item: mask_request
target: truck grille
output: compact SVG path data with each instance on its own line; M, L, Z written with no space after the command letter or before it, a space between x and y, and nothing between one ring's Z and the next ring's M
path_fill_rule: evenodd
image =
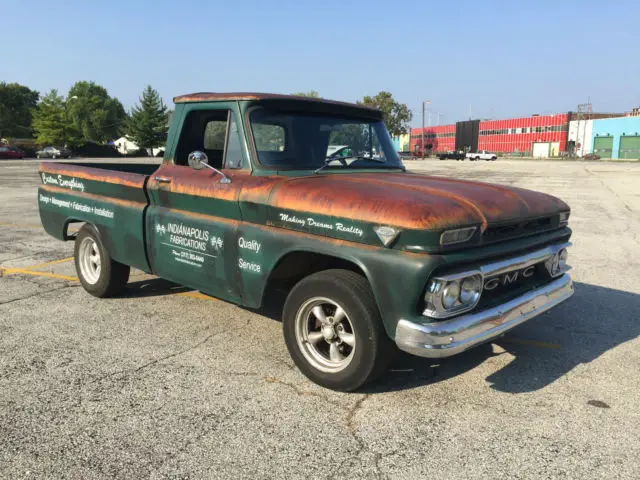
M517 237L524 236L540 232L554 228L553 217L544 217L536 219L499 225L489 226L482 235L483 242L489 243Z
M543 261L534 265L533 273L529 270L526 277L523 273L526 269L520 270L516 270L494 277L488 277L484 279L484 287L481 298L478 305L481 308L488 308L505 302L520 295L525 292L538 287L552 280L551 276L545 266Z

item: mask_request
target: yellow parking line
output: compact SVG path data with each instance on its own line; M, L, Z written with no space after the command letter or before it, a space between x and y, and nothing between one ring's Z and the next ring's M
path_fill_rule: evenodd
M69 281L79 281L78 277L39 271L29 270L38 266L36 265L26 268L0 268L0 276L5 275L14 275L19 274L52 278ZM199 292L185 292L177 293L178 296L183 296L196 299L214 301L220 301L217 299ZM68 261L74 257L57 260L47 264L38 265L40 266L56 263L61 263L64 261Z
M70 281L78 281L78 278L73 276L69 276L52 273L47 272L35 271L25 269L17 268L2 268L1 270L4 275L24 274L25 275L39 276L53 278Z
M25 268L26 270L30 270L47 266L52 265L69 262L70 261L74 259L74 257L69 257L61 259L60 259L48 262L38 264L30 266Z
M177 294L177 295L182 296L199 299L206 300L215 301L219 301L219 300L213 297L203 294L199 292L182 292Z
M526 345L549 349L560 349L561 345L559 344L541 341L534 340L520 339L508 337L504 337L500 340L510 343Z
M40 229L44 228L40 225L32 224L20 224L4 223L0 223L0 227L5 227L19 229Z

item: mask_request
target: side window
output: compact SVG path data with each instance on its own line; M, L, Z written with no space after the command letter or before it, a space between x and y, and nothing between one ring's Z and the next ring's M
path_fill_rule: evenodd
M253 123L253 132L257 151L270 152L283 152L285 149L285 130L283 126L275 124L263 123Z
M185 119L176 149L175 164L186 166L189 153L196 151L202 151L208 156L210 166L220 169L224 167L229 168L242 168L244 163L242 152L242 144L237 124L232 113L227 110L195 110L188 113Z

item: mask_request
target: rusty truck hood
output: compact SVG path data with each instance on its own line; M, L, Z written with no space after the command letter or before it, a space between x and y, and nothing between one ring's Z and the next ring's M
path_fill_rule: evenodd
M298 214L300 222L306 218L338 219L359 224L386 225L410 230L441 232L450 228L477 225L482 233L491 225L500 225L553 215L569 209L568 205L556 197L524 189L484 183L407 173L351 173L347 174L323 175L293 178L279 183L271 192L269 204L277 218L291 224L296 223L287 219Z

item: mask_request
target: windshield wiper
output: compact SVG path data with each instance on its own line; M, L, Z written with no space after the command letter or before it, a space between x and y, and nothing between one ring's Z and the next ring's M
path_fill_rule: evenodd
M340 161L344 159L345 163L340 163L341 166L348 167L352 164L346 164L346 160L350 159L361 160L369 161L383 164L386 163L386 160L379 159L362 156L346 156L348 157L333 158L329 158L325 160L325 164L314 171L314 174L316 174L328 167L334 161Z

